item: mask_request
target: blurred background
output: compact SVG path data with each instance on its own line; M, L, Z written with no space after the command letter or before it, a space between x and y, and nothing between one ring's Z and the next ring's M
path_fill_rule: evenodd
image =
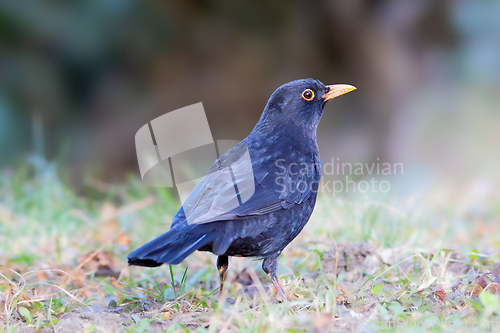
M460 183L465 180L478 181L480 189L491 188L499 179L500 153L500 1L424 0L360 1L257 1L242 3L227 1L188 1L88 0L79 2L37 1L28 4L18 1L1 1L0 6L0 167L13 167L32 152L62 163L76 179L85 171L104 181L119 181L128 171L139 175L133 136L141 126L164 113L198 102L203 102L214 138L241 140L252 130L272 92L283 83L300 78L314 77L326 84L346 83L357 86L358 90L334 101L327 106L318 134L320 149L324 162L335 158L351 163L377 161L404 164L405 182L416 184L446 177Z

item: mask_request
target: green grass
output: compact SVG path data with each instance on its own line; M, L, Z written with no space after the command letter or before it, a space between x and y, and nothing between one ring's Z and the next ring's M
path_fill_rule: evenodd
M406 329L411 332L437 331L483 331L483 327L475 328L473 323L500 327L500 269L493 269L499 264L500 234L498 222L499 202L487 197L480 215L458 203L467 201L467 191L459 201L452 186L429 190L416 198L392 195L381 197L370 195L331 196L321 193L314 214L304 231L285 250L280 258L278 273L292 301L278 304L272 293L271 283L260 268L260 262L241 258L231 258L227 282L228 303L218 305L218 275L213 254L196 253L179 265L151 269L126 266L126 255L137 246L166 231L178 207L177 199L168 189L147 187L133 175L122 184L104 184L88 177L77 190L70 190L54 164L32 157L26 165L0 171L0 333L24 330L106 332L112 331L133 332L163 331L170 332L207 332L226 331L263 332L357 331L380 332ZM460 323L462 327L454 330L451 323Z

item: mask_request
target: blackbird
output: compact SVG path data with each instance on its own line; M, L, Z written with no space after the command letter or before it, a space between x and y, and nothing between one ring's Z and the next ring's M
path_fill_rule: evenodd
M263 258L262 268L269 277L283 300L288 299L276 277L277 261L283 249L298 235L310 218L315 205L321 172L321 163L316 136L316 131L326 103L331 99L357 89L349 85L325 85L316 79L302 79L283 84L272 94L256 126L246 138L218 158L203 179L193 190L175 216L170 231L149 242L128 255L128 265L155 267L164 264L178 264L196 250L211 252L218 256L217 263L220 279L219 298L223 300L222 293L230 256Z

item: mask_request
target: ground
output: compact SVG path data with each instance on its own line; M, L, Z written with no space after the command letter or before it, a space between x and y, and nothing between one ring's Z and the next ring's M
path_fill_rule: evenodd
M316 209L307 227L285 250L280 258L278 273L291 301L279 302L269 280L260 268L260 262L242 258L231 258L227 282L227 302L218 305L218 275L213 254L196 253L179 265L152 269L126 266L126 256L131 250L167 230L179 204L169 190L149 188L134 176L119 185L108 184L89 178L71 191L56 165L34 158L29 165L0 171L0 326L0 332L175 332L179 331L310 332L346 331L355 332L401 331L416 332L434 331L453 332L493 331L500 329L500 233L498 193L473 181L461 182L460 189L450 183L413 195L394 193L386 195L352 193L341 195L320 193Z

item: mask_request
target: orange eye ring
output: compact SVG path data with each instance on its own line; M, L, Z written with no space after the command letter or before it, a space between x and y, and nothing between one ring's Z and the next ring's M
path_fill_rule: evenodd
M314 92L310 89L305 89L302 94L302 98L307 101L311 101L315 96Z

